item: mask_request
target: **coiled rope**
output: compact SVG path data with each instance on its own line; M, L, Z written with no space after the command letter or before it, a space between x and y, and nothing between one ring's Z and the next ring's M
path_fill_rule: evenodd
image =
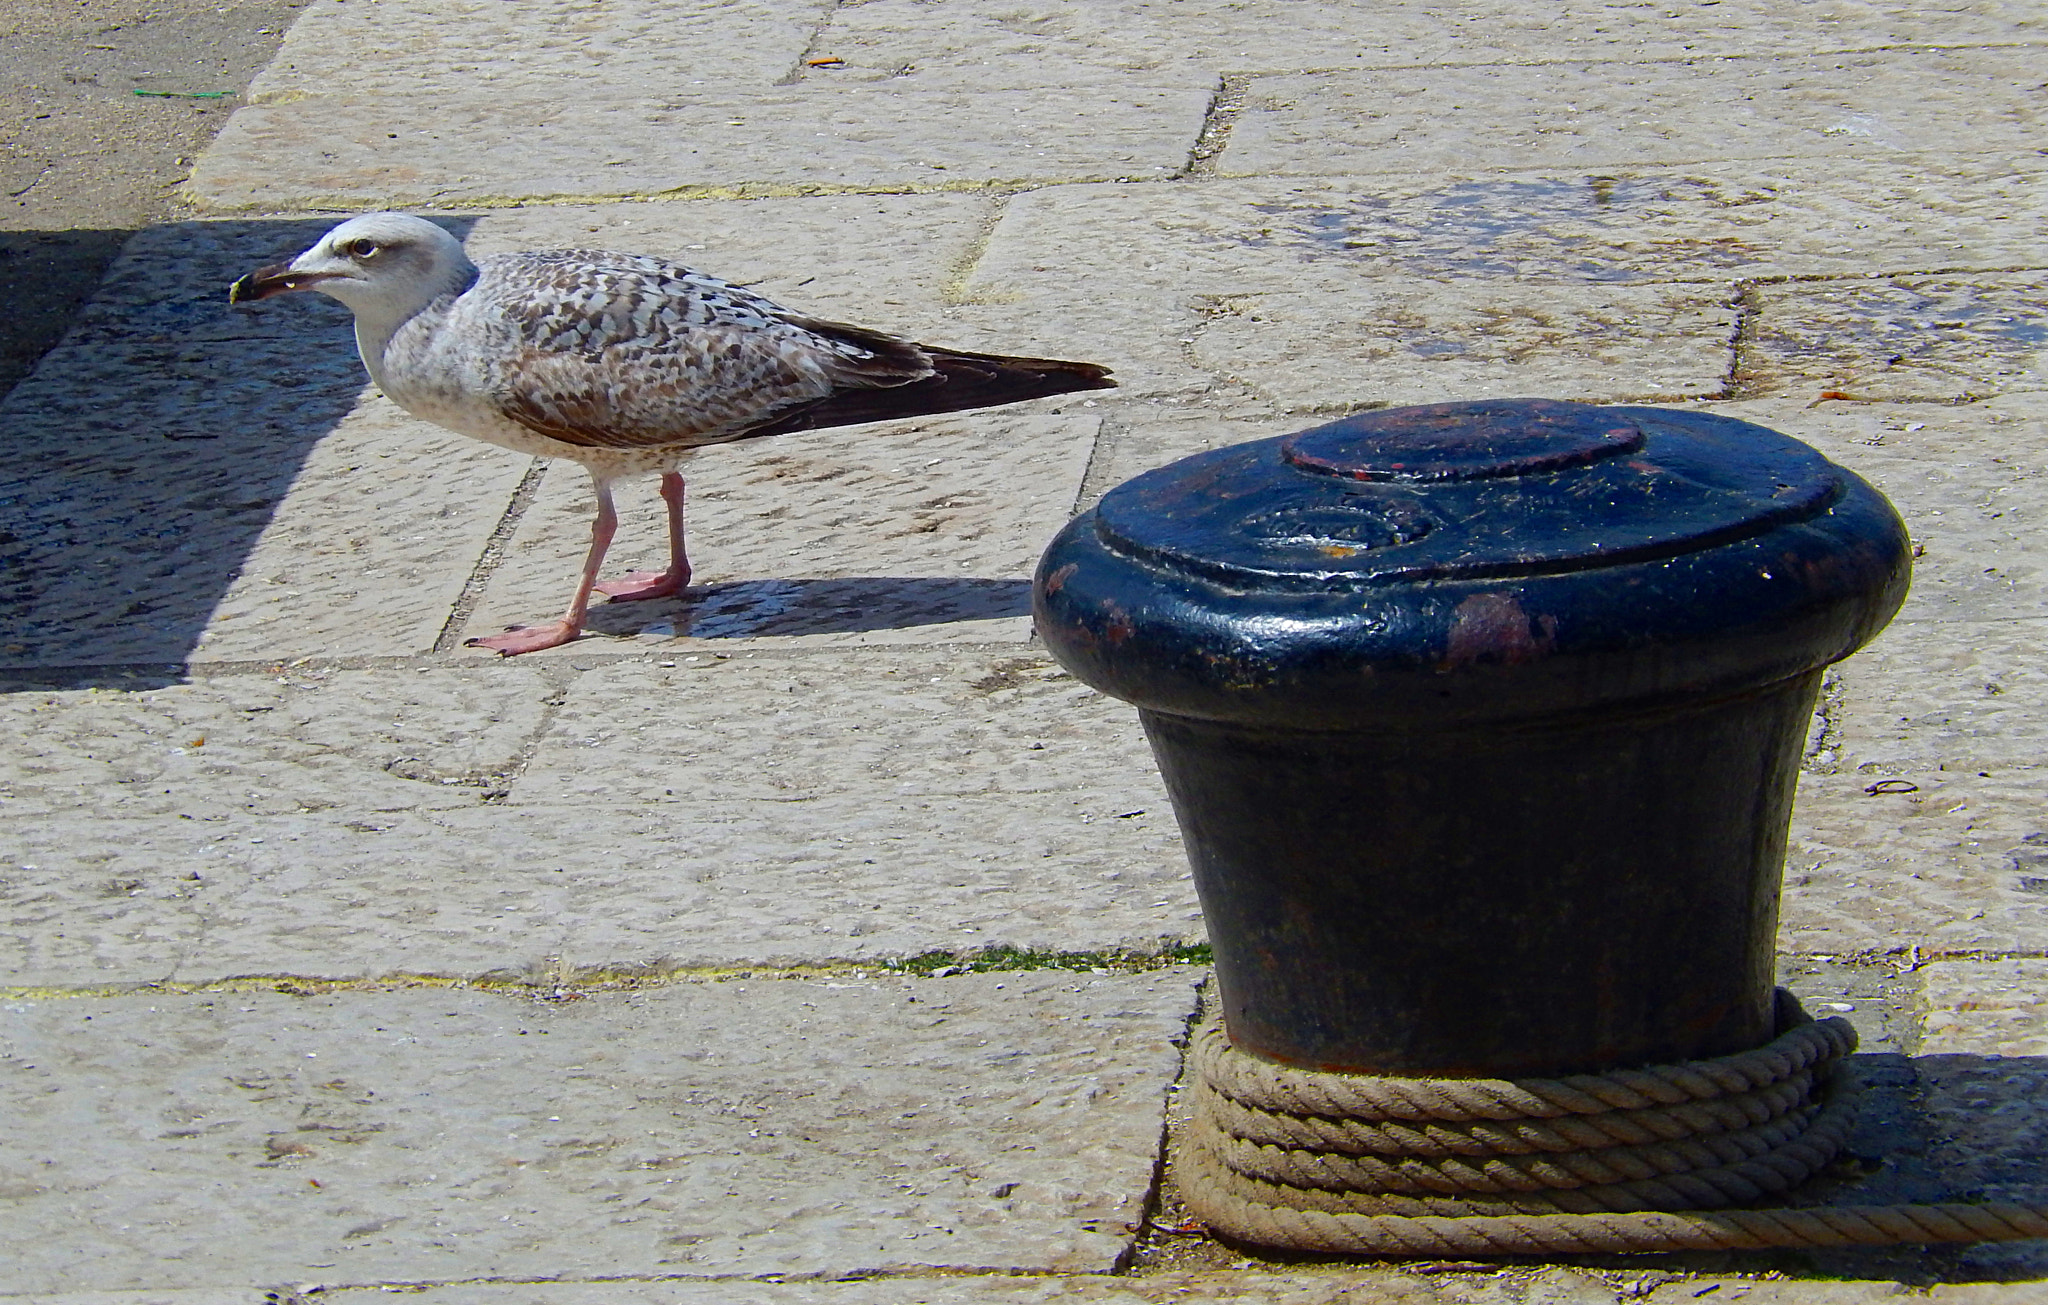
M1846 1020L1814 1021L1781 989L1778 1038L1757 1050L1684 1064L1555 1079L1443 1080L1336 1074L1292 1069L1236 1051L1216 1024L1196 1036L1194 1118L1178 1171L1186 1204L1213 1230L1242 1241L1301 1250L1389 1255L1733 1249L1991 1241L2048 1236L2048 1208L1985 1204L1732 1210L1715 1207L1752 1202L1797 1187L1836 1158L1853 1122L1853 1094L1838 1070L1857 1042Z

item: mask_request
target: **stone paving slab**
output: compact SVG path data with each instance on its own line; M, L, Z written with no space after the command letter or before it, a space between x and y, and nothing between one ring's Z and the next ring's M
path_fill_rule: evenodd
M1132 712L1069 681L1040 656L933 650L834 656L704 656L669 667L634 662L583 673L556 697L531 658L461 671L288 673L135 693L26 693L8 699L7 733L14 736L0 883L13 922L0 935L9 983L32 988L287 974L333 978L665 972L679 967L825 964L988 947L1095 952L1191 944L1204 936L1170 809ZM81 784L101 784L100 807L68 801Z
M1981 275L1969 278L1902 278L1818 286L1771 286L1759 288L1756 330L1744 358L1745 382L1763 391L1845 392L1861 402L1970 404L2010 390L2048 390L2048 275L2038 271L2005 276Z
M1923 1009L1920 1049L1926 1055L1969 1055L2040 1059L2048 1056L2048 963L2048 959L2035 957L1988 961L1953 961L1927 965L1918 972Z
M587 639L537 656L539 660L570 658L624 636L706 647L759 636L799 645L929 641L1020 642L1029 637L1028 577L1044 544L1072 512L1101 421L1086 413L1091 401L1070 396L1018 408L785 436L706 449L686 466L693 585L683 597L593 607ZM587 476L567 465L552 467L510 541L467 630L473 636L553 616L565 606L588 544L593 502ZM650 479L620 489L621 525L610 551L612 572L664 565L667 557L666 517Z
M1166 1091L1180 1071L1176 1043L1194 1009L1194 972L1119 976L1025 973L935 980L765 981L700 984L550 1003L432 988L292 997L263 993L11 1002L0 1008L9 1131L0 1144L10 1201L11 1290L33 1292L250 1286L266 1283L846 1272L931 1266L1104 1272L1123 1253L1148 1191Z
M1681 168L1637 165L1590 175L1574 167L1537 168L1524 157L1501 169L1479 169L1464 160L1433 170L1349 176L1225 180L1173 187L1062 186L1030 191L1010 199L965 290L978 298L1085 293L1084 303L1111 298L1288 291L1305 294L1354 288L1363 277L1420 276L1436 281L1497 278L1543 283L1713 281L2003 268L2048 262L2041 160L1919 153L1877 160L1843 156L1818 169L1808 160L1699 163Z
M1842 667L1839 694L1842 705L1827 743L1837 765L1869 781L1943 767L1962 773L2032 769L2048 758L2048 681L2039 654L2048 637L2048 620L2027 617L2009 620L1956 623L1932 621L1897 621L1881 638Z
M424 666L399 672L282 668L283 674L221 676L150 690L17 691L0 697L0 818L163 816L203 821L348 809L358 815L472 805L519 770L556 689L540 669L516 663L483 671Z
M1386 3L1255 6L1194 0L1040 4L1025 12L995 0L951 0L937 12L912 0L868 0L837 10L814 44L816 52L844 60L847 68L822 75L1028 86L1066 83L1081 74L1157 77L1165 72L1240 73L1279 69L1409 68L1434 64L1548 63L1574 59L1676 60L1709 55L1765 55L1922 42L1995 42L2040 39L2048 30L2039 12L2024 4L1944 5L1938 16L1921 7L1890 4L1832 4L1820 13L1759 0L1627 9L1581 0L1547 6L1541 13L1509 7L1475 12L1410 0Z
M377 395L366 401L317 443L220 597L190 659L193 663L308 657L406 656L430 651L447 622L531 460L420 422Z
M679 94L664 90L566 94L554 85L448 93L431 86L388 100L323 96L239 109L195 167L185 192L198 206L217 210L482 204L678 194L810 193L823 189L957 189L1006 184L1165 179L1185 168L1209 106L1209 89L1119 84L996 91L809 85L780 92Z
M2026 837L2040 833L2048 773L2038 769L1995 773L1990 777L1929 767L1882 779L1858 774L1802 775L1787 857L1779 946L1793 953L1885 955L1909 952L1962 953L2048 950L2048 898L2023 887L2012 858L2031 850Z
M2048 971L2038 943L2031 958L1994 961L1954 961L1925 966L1920 972L1924 1031L1915 1065L1926 1088L1926 1125L1933 1140L1931 1159L1948 1170L1951 1181L1970 1199L2048 1203L2048 1173L2042 1161L2048 1150ZM1967 1262L1997 1268L2001 1277L2048 1277L2048 1240L1970 1250Z
M1527 287L1494 283L1418 283L1346 292L1246 294L1215 299L1188 352L1194 361L1226 382L1253 390L1280 407L1356 407L1441 401L1446 394L1472 399L1542 395L1596 402L1669 401L1718 394L1727 384L1728 346L1737 322L1737 306L1723 288L1704 286Z
M346 308L322 295L306 294L258 305L230 306L227 297L230 284L256 267L289 259L312 243L338 220L332 217L189 220L144 228L131 236L65 336L67 343L122 344L183 344L217 340L221 354L233 355L232 341L284 338L313 349L335 344L345 351L353 347L352 317ZM460 237L473 225L468 217L443 217L438 220Z
M1749 158L1889 156L1932 148L1955 154L2012 155L2030 151L2041 126L2039 107L2025 90L2038 50L1995 48L1857 52L1763 59L1483 66L1255 77L1247 83L1244 109L1216 166L1223 175L1240 175L1555 165L1603 167Z
M513 8L484 0L308 0L272 62L250 83L248 103L286 102L341 93L362 98L415 99L424 87L442 86L480 92L587 85L660 84L694 95L703 87L767 87L791 72L829 6L814 0L736 0L683 8L658 0L607 0L601 8L566 0L540 0Z
M828 795L866 793L918 797L1042 793L1109 795L1131 791L1131 771L1151 763L1134 711L1075 681L1040 652L1006 657L932 649L908 649L852 662L816 657L693 657L674 667L631 661L587 672L573 681L509 794L513 804L598 802L695 804L704 799L798 802ZM1149 782L1136 791L1159 795Z

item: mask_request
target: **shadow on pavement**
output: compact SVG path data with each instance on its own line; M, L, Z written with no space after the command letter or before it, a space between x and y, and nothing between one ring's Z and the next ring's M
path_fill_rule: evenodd
M847 634L1030 615L1030 581L1018 579L879 577L851 577L827 579L762 579L694 586L683 600L601 605L592 609L586 627L594 633L621 636L645 634L710 639Z
M295 296L287 312L270 303L231 310L225 294L233 278L307 247L336 220L327 216L300 220L190 221L149 228L131 238L65 336L0 403L0 670L24 671L42 683L106 679L88 668L114 665L163 669L118 681L131 689L175 682L213 612L315 444L353 408L365 385L346 309L316 295ZM448 229L464 236L473 220L450 220Z

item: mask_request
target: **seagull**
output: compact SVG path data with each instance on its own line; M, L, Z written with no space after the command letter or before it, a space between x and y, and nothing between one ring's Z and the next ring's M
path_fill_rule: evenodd
M578 462L593 478L597 511L581 576L564 616L466 642L510 656L562 645L579 637L593 590L621 602L682 593L692 574L685 550L683 463L702 446L785 433L978 408L1115 385L1106 368L1088 363L973 353L922 345L894 335L790 311L742 287L657 257L571 249L520 252L469 259L460 241L433 221L387 211L345 220L290 262L259 268L233 283L228 301L239 305L302 289L326 294L352 309L359 354L372 380L405 411L448 429L524 453ZM610 487L621 476L658 473L667 510L670 558L666 570L597 581L617 523Z

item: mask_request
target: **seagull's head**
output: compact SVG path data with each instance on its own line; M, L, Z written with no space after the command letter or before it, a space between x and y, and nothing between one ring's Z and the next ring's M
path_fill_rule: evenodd
M296 290L315 290L339 300L361 315L404 317L418 311L440 295L465 288L477 273L458 240L438 225L409 214L382 211L353 218L330 230L313 246L288 263L263 267L237 280L230 289L230 304L247 303Z

